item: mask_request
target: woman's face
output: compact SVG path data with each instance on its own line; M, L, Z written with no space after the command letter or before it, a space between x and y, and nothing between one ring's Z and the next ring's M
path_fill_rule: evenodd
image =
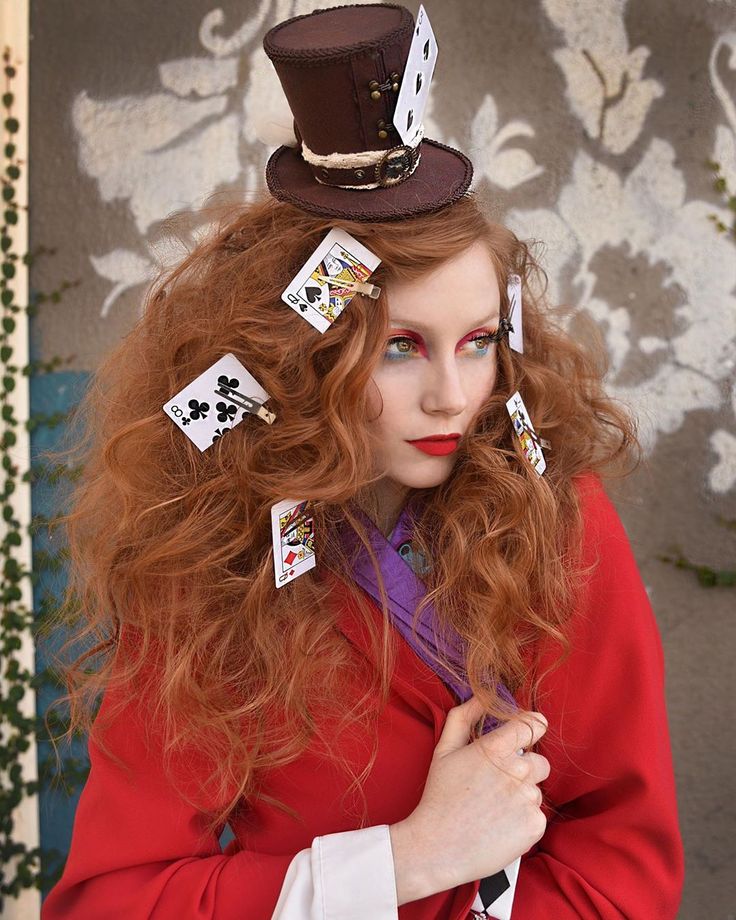
M497 329L500 318L500 295L498 279L484 245L479 242L417 281L391 283L388 293L390 331L383 356L373 376L371 429L375 437L375 460L390 481L402 487L425 488L437 486L449 476L455 461L459 441L469 429L477 413L493 390L497 364L496 345L486 338Z

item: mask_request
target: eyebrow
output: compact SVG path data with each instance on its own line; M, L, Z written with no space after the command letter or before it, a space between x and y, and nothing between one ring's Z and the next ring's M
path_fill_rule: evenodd
M432 331L432 328L422 323L412 322L399 318L389 317L389 322L391 326L403 328L410 330L414 329L425 334ZM469 326L470 331L485 325L489 325L493 322L499 323L501 318L499 310L499 314L493 313L475 322Z

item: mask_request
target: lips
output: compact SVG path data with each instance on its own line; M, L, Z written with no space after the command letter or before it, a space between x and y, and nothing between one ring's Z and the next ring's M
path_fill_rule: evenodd
M457 448L461 434L456 433L445 435L433 435L422 439L410 440L407 442L424 453L433 456L446 456L454 452Z

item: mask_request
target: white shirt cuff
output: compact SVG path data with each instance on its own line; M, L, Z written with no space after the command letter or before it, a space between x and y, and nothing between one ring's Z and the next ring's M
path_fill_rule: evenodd
M289 865L272 920L398 920L398 912L394 865L388 824L315 837L310 848L300 851Z

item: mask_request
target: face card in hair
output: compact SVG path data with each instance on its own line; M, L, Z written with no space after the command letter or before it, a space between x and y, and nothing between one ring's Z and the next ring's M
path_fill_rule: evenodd
M339 228L333 228L322 241L283 293L282 300L309 322L314 328L323 333L330 327L357 293L350 284L357 282L365 282L380 263L380 259L347 232Z
M427 103L438 52L438 46L426 11L421 4L416 19L415 27L392 120L404 144L414 146L417 140Z
M233 354L229 353L220 359L164 405L163 410L200 450L204 451L244 419L248 414L257 414L270 424L276 417L262 406L269 399L269 395Z
M547 466L542 450L542 443L534 428L521 396L517 390L506 404L515 432L520 441L524 455L541 477Z
M271 511L272 535L274 568L276 587L280 588L316 566L314 547L314 522L309 513L307 501L285 500L272 506Z

